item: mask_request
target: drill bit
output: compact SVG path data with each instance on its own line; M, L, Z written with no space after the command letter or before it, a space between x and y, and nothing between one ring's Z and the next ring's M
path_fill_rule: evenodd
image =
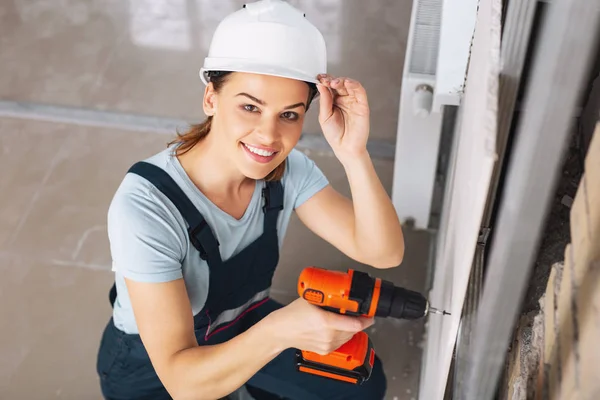
M450 313L444 310L440 310L433 307L429 307L429 312L431 313L445 315L451 315Z

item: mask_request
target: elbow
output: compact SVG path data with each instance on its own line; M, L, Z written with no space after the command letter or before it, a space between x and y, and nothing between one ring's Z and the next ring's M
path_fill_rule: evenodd
M386 243L380 241L376 243L372 243L358 242L355 247L353 252L355 256L351 256L354 260L378 269L388 269L396 267L402 264L404 258L405 250L404 239L402 234L396 236L397 239L389 241Z
M401 242L394 247L380 252L374 257L366 263L377 269L388 269L397 267L401 265L403 261L404 257L404 244L402 240Z
M175 399L182 400L189 400L193 399L191 390L189 390L189 388L182 387L178 387L180 388L174 388L173 390L169 391L170 395ZM198 395L196 395L197 400L203 397L198 397Z
M165 388L174 399L182 400L195 399L200 399L204 397L198 397L199 395L197 391L188 382L175 380L171 382L162 382Z
M177 357L173 357L169 366L164 369L169 373L164 373L159 376L163 385L171 397L178 400L214 400L214 394L217 389L214 382L212 382L208 379L191 379L186 373L181 371L180 363L177 362ZM182 354L179 351L176 355Z
M184 391L176 393L173 397L174 399L181 400L214 400L215 398L214 396L205 394L198 394L197 392L193 392L188 390L189 391Z
M375 268L380 269L388 269L397 267L402 264L403 260L403 253L397 253L399 254L390 255L384 258L383 257L369 264Z
M201 389L188 387L181 392L178 393L180 394L172 397L175 399L180 400L213 400L218 399L229 398L228 395L232 394L232 391L226 391L221 387L217 385L207 383L206 385L203 385Z
M202 385L202 390L198 390L198 388L188 384L182 383L181 385L173 387L169 391L170 395L175 399L182 400L214 400L213 388L209 387L212 385Z
M173 399L182 400L213 400L227 397L234 390L224 387L221 379L202 379L201 381L197 381L193 383L182 381L174 385L168 390Z
M225 397L230 393L227 393L223 386L219 384L220 380L216 379L207 379L195 380L177 379L176 381L172 381L170 386L164 385L173 399L182 400L214 400L217 398L221 398Z

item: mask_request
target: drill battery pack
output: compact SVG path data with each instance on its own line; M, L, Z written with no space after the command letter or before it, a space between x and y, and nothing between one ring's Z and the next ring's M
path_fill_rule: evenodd
M297 370L303 372L341 381L359 385L370 378L375 359L375 352L370 339L366 333L362 332L358 332L354 337L339 348L333 352L326 355L322 355L312 352L297 350L296 355L296 366Z

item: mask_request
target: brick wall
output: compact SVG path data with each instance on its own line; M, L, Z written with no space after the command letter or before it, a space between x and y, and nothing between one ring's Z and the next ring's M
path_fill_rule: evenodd
M570 212L570 231L571 243L565 247L564 261L552 266L545 293L540 300L540 311L521 315L508 358L508 372L502 388L502 398L509 400L529 399L600 400L600 122L596 127L585 161L584 172L579 184Z

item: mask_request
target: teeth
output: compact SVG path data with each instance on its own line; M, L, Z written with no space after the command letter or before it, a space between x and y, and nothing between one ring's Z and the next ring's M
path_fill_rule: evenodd
M248 150L252 151L251 152L261 156L268 157L272 156L274 153L275 152L270 152L262 149L256 148L246 144L244 144Z

